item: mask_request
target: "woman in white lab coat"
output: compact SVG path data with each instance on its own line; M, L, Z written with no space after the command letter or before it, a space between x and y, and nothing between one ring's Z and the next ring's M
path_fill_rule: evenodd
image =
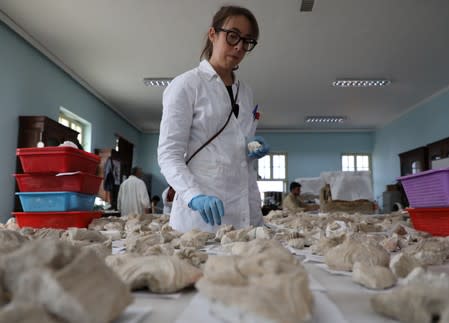
M163 93L163 113L160 129L158 152L158 160L161 170L167 181L176 191L171 212L170 225L178 231L184 232L194 229L211 232L215 232L221 224L231 224L236 228L262 225L262 219L260 195L257 185L256 161L268 152L268 146L261 137L254 137L259 115L253 101L252 90L242 81L238 80L234 72L246 54L256 46L259 33L257 21L251 12L244 8L233 6L223 7L215 14L207 35L208 39L202 54L203 59L198 67L184 73L174 79ZM252 143L253 150L248 150L248 142Z

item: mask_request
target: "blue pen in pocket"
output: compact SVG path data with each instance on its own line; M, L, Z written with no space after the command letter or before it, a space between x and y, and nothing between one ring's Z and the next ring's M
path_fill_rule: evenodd
M258 111L258 105L257 103L252 112L253 114L253 121L257 119L258 120L260 115Z
M260 117L260 113L258 111L258 105L257 103L252 112L253 115L253 119L251 125L250 133L253 134L255 133L257 127L258 121Z

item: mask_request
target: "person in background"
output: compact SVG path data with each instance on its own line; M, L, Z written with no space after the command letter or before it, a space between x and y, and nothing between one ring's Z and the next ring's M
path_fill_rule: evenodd
M123 217L129 214L144 214L149 212L150 205L150 201L147 189L144 182L140 178L142 175L142 169L138 167L133 167L131 170L131 174L120 186L118 195L117 206Z
M305 203L300 199L301 189L301 184L297 182L291 182L290 187L290 192L284 199L282 203L282 208L288 210L292 212L298 212L318 210L320 205L313 204L309 204Z
M158 151L158 160L162 173L167 181L176 191L176 197L173 202L170 218L170 224L173 229L184 232L194 229L210 232L216 232L221 224L231 224L236 228L262 225L261 201L256 179L255 162L268 153L269 148L262 137L255 135L259 114L253 100L253 95L249 86L237 78L235 72L246 55L256 46L259 35L259 28L255 17L248 9L236 6L223 6L215 14L207 34L207 40L201 56L203 59L197 67L180 75L172 80L163 95L163 112L160 128Z
M151 213L154 214L161 214L163 210L161 209L163 208L158 207L158 205L161 199L160 198L158 195L154 195L151 199Z
M169 186L163 191L162 195L163 207L163 214L168 215L170 215L173 201L175 194L175 193L174 189L170 186Z

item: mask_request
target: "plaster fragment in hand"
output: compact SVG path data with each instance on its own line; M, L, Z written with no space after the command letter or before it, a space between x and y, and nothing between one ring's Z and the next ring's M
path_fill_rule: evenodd
M252 141L248 143L248 149L250 153L253 152L254 152L262 146L258 141Z

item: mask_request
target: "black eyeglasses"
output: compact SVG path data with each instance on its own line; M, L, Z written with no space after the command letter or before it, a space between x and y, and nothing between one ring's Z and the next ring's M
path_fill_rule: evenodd
M252 51L257 44L257 40L243 37L237 32L233 30L231 30L220 28L216 28L214 29L218 32L219 31L226 32L226 39L227 43L231 46L235 46L236 45L242 40L243 44L243 50L247 52Z

